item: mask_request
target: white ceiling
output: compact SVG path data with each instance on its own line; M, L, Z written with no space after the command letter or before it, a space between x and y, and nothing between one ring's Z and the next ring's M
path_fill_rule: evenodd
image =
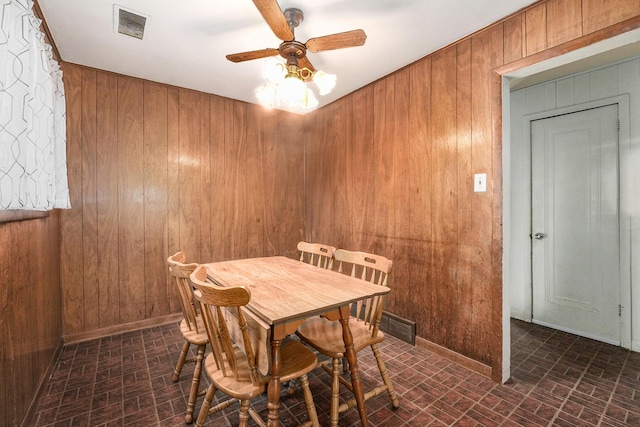
M254 92L264 81L262 74L263 58L234 64L225 58L225 54L279 47L280 41L272 32L252 2L248 0L114 0L55 0L39 0L39 4L63 60L69 62L218 95L257 104ZM530 4L533 0L328 0L319 1L279 0L280 9L296 7L304 11L304 20L295 31L296 40L305 42L310 38L362 28L368 36L364 46L307 54L315 68L337 75L337 85L330 94L318 97L321 107L494 22ZM140 40L120 34L114 28L114 5L147 16L144 38Z

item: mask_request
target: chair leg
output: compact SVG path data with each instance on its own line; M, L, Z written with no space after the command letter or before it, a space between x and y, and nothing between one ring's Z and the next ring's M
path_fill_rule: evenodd
M193 414L195 409L195 405L199 391L199 387L202 367L206 346L202 345L198 346L197 354L193 376L191 388L190 390L185 421L187 424L191 424L193 421Z
M248 425L249 413L250 404L250 400L242 400L240 401L239 422L239 427L247 427Z
M209 409L214 396L216 390L212 384L207 389L204 401L203 401L196 423L196 427L202 427L206 419L209 414Z
M333 358L332 361L332 377L331 396L330 417L331 427L338 427L338 418L339 414L338 410L339 406L340 376L340 371L341 359L337 359Z
M177 363L174 372L173 377L173 381L176 382L180 379L179 378L180 374L185 362L188 352L190 346L189 342L185 340L185 343L184 343Z
M372 344L371 348L375 357L381 375L384 383L386 387L389 397L392 403L392 407L395 409L399 407L399 402L389 375L386 369L386 367L380 354L377 344Z
M319 427L319 422L316 409L310 387L307 375L305 374L300 377L300 381L302 388L309 418L311 422L311 427Z

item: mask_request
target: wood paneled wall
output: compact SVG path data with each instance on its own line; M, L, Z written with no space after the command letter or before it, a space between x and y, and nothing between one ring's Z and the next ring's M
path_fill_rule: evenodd
M69 179L74 209L40 219L0 224L0 376L0 425L19 425L64 335L77 334L178 311L165 271L164 259L171 253L183 249L194 262L276 254L295 256L295 243L302 238L379 253L394 258L393 290L387 309L417 322L419 336L491 366L495 380L501 379L501 130L499 78L492 70L498 66L552 51L640 14L640 0L551 0L542 2L303 118L209 95L67 64L63 65L67 95ZM472 175L487 171L489 182L488 193L472 193Z
M4 426L16 426L21 424L48 370L53 367L54 357L61 346L61 296L59 282L59 212L53 211L48 217L0 224L0 422Z
M304 117L278 112L265 112L259 107L227 99L68 64L64 66L68 105L68 157L73 209L62 214L61 266L64 334L76 334L163 315L178 311L165 271L165 258L174 251L184 250L193 261L203 261L276 254L295 256L295 243L301 238L380 253L394 259L393 291L387 305L389 311L417 322L419 336L490 366L497 381L501 374L502 235L501 140L501 87L495 68L548 52L640 14L640 0L548 0L537 4ZM472 192L473 173L488 174L488 192Z
M499 67L557 47L640 14L640 0L550 0L540 2L525 10L388 76L314 113L306 149L306 240L320 241L340 247L376 252L394 259L393 290L386 305L389 311L417 322L417 336L491 366L493 379L500 380L502 368L502 193L501 78L494 70ZM474 173L488 173L487 193L473 193Z
M63 296L63 335L74 335L178 312L179 305L167 272L166 258L180 249L192 262L201 262L278 254L296 256L296 243L303 237L303 165L304 117L276 111L266 111L260 107L211 95L64 63L63 69L67 100L68 162L72 209L62 213L61 277Z

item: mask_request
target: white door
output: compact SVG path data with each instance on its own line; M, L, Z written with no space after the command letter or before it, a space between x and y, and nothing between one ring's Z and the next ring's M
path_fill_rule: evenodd
M619 195L618 167L618 106L616 104L534 121L531 125L532 149L532 241L533 321L580 335L619 345L621 336L619 311L620 295Z

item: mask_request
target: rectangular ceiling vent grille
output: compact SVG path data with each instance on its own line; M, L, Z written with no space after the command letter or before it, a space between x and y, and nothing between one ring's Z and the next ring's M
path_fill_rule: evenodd
M122 34L142 40L143 38L145 26L147 20L146 16L124 9L118 5L114 5L114 22L117 32Z

